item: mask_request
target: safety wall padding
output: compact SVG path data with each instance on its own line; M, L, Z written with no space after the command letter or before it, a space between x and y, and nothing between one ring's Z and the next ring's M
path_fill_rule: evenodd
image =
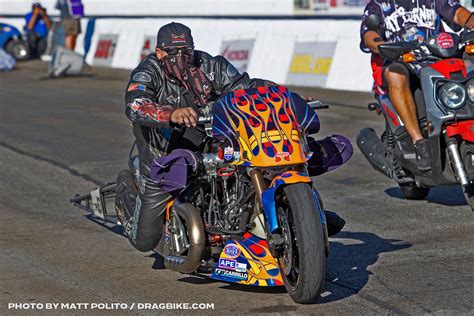
M210 16L223 15L227 16L242 15L292 15L294 6L293 0L82 0L85 10L86 15L91 16L187 16ZM30 9L34 0L0 0L0 14L5 16L12 15L22 15ZM50 14L56 15L59 13L54 7L57 0L41 0L40 3L47 9Z
M319 47L317 43L331 43L323 52L307 52L308 54L323 55L323 80L314 81L308 80L308 86L314 85L332 89L360 91L370 91L373 83L370 66L370 55L361 52L359 48L360 41L359 34L360 21L356 20L317 19L301 20L275 19L243 19L171 18L113 19L96 19L91 47L86 59L89 64L94 65L94 57L98 48L99 38L106 38L112 35L118 35L113 55L110 63L111 67L131 69L137 65L143 52L145 38L154 38L160 26L172 21L184 23L191 28L196 48L217 56L221 51L223 42L254 39L253 46L246 70L251 76L268 79L281 84L290 84L289 69L312 74L320 69L314 65L314 60L309 62L301 51L305 47ZM18 19L0 19L0 21L20 26L24 23ZM83 53L83 33L79 38L77 52ZM88 19L82 19L82 29L86 30ZM305 69L304 60L311 64ZM311 82L320 82L312 85ZM311 43L315 45L304 45ZM299 56L294 55L299 52Z

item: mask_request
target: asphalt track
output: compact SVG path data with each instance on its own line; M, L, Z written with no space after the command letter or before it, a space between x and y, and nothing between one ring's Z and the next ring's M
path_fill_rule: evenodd
M44 303L51 302L74 303L154 303L185 302L214 303L215 311L199 311L204 314L241 313L308 313L332 315L386 314L445 315L474 314L474 215L465 203L461 190L456 187L445 187L433 189L426 201L405 201L394 183L372 169L356 148L351 162L338 170L317 178L317 184L327 208L335 210L346 219L347 224L343 232L331 239L325 290L321 303L314 305L296 305L282 289L257 288L226 284L198 276L184 275L164 269L158 255L137 252L120 233L120 228L100 225L67 201L77 192L84 193L101 183L113 181L118 171L125 166L132 137L129 123L123 113L123 97L128 71L95 69L90 77L44 80L46 66L36 61L20 64L16 72L0 73L0 314L24 314L33 312L8 310L8 303ZM354 140L357 130L366 126L382 129L382 120L363 106L370 98L368 94L324 91L310 89L301 92L338 104L327 110L320 111L322 129L319 136L340 132ZM145 314L159 311L134 309L130 311L68 311L83 314L122 313Z

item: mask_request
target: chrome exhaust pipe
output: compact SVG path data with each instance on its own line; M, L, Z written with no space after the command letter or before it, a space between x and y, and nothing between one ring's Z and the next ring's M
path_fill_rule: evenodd
M197 209L192 205L188 203L182 203L176 202L173 208L181 217L185 219L187 225L189 246L188 251L186 256L174 255L169 255L164 258L164 264L167 269L184 273L191 273L197 270L201 263L205 247L205 231L203 222Z

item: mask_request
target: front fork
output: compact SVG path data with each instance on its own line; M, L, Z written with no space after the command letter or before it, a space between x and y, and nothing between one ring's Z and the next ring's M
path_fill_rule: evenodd
M455 174L460 184L464 187L469 186L470 182L460 155L459 148L457 141L454 137L447 137L446 139L448 151L452 166Z
M305 176L294 181L289 179L284 183L274 184L267 188L261 171L254 169L249 169L248 174L254 187L258 205L256 209L260 212L263 210L265 215L265 227L269 249L274 257L278 257L281 250L284 245L284 241L280 234L276 231L278 227L277 215L276 214L275 195L276 191L280 185L289 184L300 182L305 182L312 183L305 165L296 166L297 170L291 171L299 173ZM313 194L317 205L321 223L323 226L325 246L326 246L326 255L328 248L328 237L326 219L319 194L313 186Z

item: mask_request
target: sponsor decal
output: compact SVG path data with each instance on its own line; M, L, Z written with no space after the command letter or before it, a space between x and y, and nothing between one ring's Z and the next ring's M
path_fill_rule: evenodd
M209 72L211 73L207 74L207 76L209 80L210 81L214 81L215 77L215 72Z
M382 107L383 107L385 113L387 113L389 119L392 123L395 126L399 126L399 122L397 116L386 104L382 103Z
M223 252L229 258L237 258L240 254L241 253L240 249L236 244L232 243L225 245Z
M229 161L233 159L234 155L234 151L232 147L225 147L224 150L224 159L227 161Z
M132 78L133 81L141 82L145 82L145 83L153 81L150 75L144 72L139 72L135 74L134 75Z
M219 276L220 276L237 279L242 280L247 280L248 276L248 274L246 273L236 271L232 271L218 268L216 270L215 268L215 273Z
M246 272L247 270L247 264L245 263L241 263L237 262L236 269L235 267L236 271L241 272Z
M146 86L141 84L132 83L127 90L128 91L132 91L137 90L146 91Z
M174 44L182 43L186 43L186 38L184 33L179 35L173 34L171 34L171 42Z
M434 30L437 16L435 9L426 7L426 4L418 7L414 7L412 10L408 11L402 6L398 6L396 10L391 14L385 17L384 21L386 30L394 33L398 32L407 25L415 25L419 28L426 28Z
M440 48L445 49L450 48L454 46L454 41L451 35L447 33L441 33L437 36L436 41L437 44Z
M176 97L171 95L166 98L166 99L168 103L173 104L179 104L180 100L180 96L178 96Z
M290 156L289 152L278 152L275 154L275 158L277 162L281 160L282 159L284 159L288 161L289 160L289 156Z
M237 263L236 260L230 260L222 258L220 258L218 263L218 267L221 268L232 270L236 270Z

